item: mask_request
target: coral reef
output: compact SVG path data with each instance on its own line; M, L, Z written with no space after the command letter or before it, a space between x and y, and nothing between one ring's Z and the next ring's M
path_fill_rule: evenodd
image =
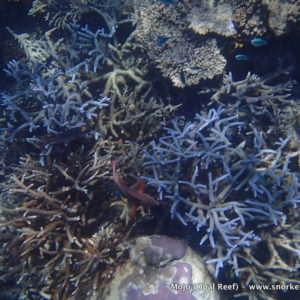
M108 288L116 266L125 260L128 246L127 238L138 226L152 218L147 213L138 211L134 219L123 221L123 216L128 216L128 203L119 204L119 197L113 193L115 189L110 173L112 157L129 165L125 168L132 177L125 174L125 182L140 173L135 155L141 148L135 141L142 142L147 138L152 138L161 127L161 123L169 119L177 106L163 104L161 98L154 94L151 80L147 80L147 67L140 57L138 63L133 53L140 53L136 44L129 42L121 46L113 44L115 28L106 24L111 30L108 34L106 29L93 29L73 23L67 24L61 19L50 14L52 24L58 25L43 33L17 34L13 29L7 28L24 51L23 58L8 62L5 73L15 81L1 95L1 105L5 108L2 112L1 147L1 161L10 171L3 173L11 179L3 181L1 205L1 226L3 246L1 257L3 264L1 283L7 290L7 295L17 298L22 297L64 299L71 297L86 299L102 298ZM12 150L14 161L8 161L5 144ZM77 7L78 18L83 17ZM13 152L19 147L21 151Z
M0 218L1 248L0 298L19 299L211 299L239 297L250 300L283 299L277 286L299 284L299 241L300 111L297 97L299 76L297 69L299 62L296 44L282 43L299 37L299 1L237 0L118 0L24 1L16 3L0 0L1 16L12 7L22 7L22 21L18 21L17 11L0 20L3 25L0 65L6 65L1 75L0 111ZM250 290L251 284L273 284L274 290ZM236 289L218 294L218 284L235 284ZM205 283L207 288L192 287L193 283ZM136 209L135 204L145 204Z

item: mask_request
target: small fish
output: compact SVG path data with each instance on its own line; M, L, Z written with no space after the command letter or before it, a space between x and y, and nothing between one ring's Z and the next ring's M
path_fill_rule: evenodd
M201 68L196 66L192 67L189 67L189 69L193 71L197 71L201 70Z
M159 204L160 203L151 196L147 194L143 193L144 183L143 181L142 181L139 189L135 190L127 186L126 186L121 177L117 174L116 170L117 166L117 162L112 160L113 180L117 186L122 195L128 199L133 205L134 203L134 208L136 211L136 207L141 205L144 206L158 206Z
M161 3L168 5L174 5L175 3L175 1L173 0L160 0Z
M237 54L236 56L235 54L235 59L239 61L248 61L249 59L249 57L247 55L243 54Z
M267 45L269 43L265 40L260 38L255 38L251 40L251 44L256 47L259 47Z
M120 191L118 190L117 190L113 193L118 197L122 196L121 195Z
M159 36L158 35L157 40L156 42L157 46L161 46L167 41L171 38L163 36Z

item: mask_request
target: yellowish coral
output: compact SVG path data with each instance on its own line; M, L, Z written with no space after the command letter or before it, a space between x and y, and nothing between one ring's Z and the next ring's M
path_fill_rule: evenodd
M296 0L289 0L285 1L279 0L262 0L262 3L267 6L269 13L268 23L270 27L277 36L284 34L287 30L291 23L295 23L300 21L300 2Z
M202 35L212 32L214 32L220 35L230 36L236 33L236 30L232 21L233 17L232 7L228 4L224 3L225 4L219 4L214 7L210 7L203 1L201 1L202 6L196 6L191 11L189 15L190 23L190 28L196 32ZM202 3L204 2L204 6Z
M199 7L199 2L194 0L182 2L177 1L175 5L164 5L159 1L153 1L149 4L144 4L139 7L139 17L137 20L137 27L134 33L134 37L146 48L147 53L158 69L160 69L163 76L170 79L174 86L181 88L198 84L201 79L211 79L222 73L226 64L226 60L221 54L216 40L204 34L213 32L220 33L219 27L225 30L222 34L224 36L235 33L232 21L232 12L228 5L223 5L214 7L211 1L205 1L205 5ZM215 23L213 16L218 11L220 17ZM210 13L208 17L207 10Z

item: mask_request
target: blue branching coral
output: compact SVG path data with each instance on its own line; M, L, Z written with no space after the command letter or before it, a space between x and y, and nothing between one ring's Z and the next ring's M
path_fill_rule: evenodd
M251 225L255 220L260 226L277 225L284 216L284 207L298 205L300 198L297 176L289 170L290 156L283 154L291 138L281 139L272 150L268 148L261 132L239 121L237 116L227 116L225 108L209 109L208 114L197 114L192 122L174 119L170 128L164 128L166 134L156 142L152 140L151 147L144 153L145 161L144 165L148 168L149 175L144 177L150 185L156 187L160 201L170 201L170 210L172 217L176 217L183 225L193 224L199 232L200 245L208 244L214 251L214 257L206 262L216 264L215 272L217 276L220 269L227 263L232 265L238 275L238 249L242 247L249 247L254 241L259 239Z
M27 36L13 34L23 47L27 57L27 62L15 61L9 62L4 72L15 79L17 92L4 92L0 94L1 104L7 112L7 118L11 124L7 140L11 142L20 131L29 133L26 139L38 141L40 135L45 134L59 135L73 129L88 125L97 116L101 108L108 105L108 98L102 95L97 95L91 91L87 72L96 72L106 56L108 49L107 44L113 33L106 34L103 29L93 32L86 27L80 28L76 25L65 24L63 28L66 39L65 47L61 47L61 40L55 42L51 40L51 30L46 33L44 40L40 40L38 44L29 40ZM42 49L46 51L48 59L37 54Z

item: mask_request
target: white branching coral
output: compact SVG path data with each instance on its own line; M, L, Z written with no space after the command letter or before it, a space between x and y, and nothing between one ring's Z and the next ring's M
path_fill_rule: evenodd
M26 35L19 35L13 34L25 51L27 58L27 63L14 60L10 62L5 70L7 74L15 79L18 93L4 92L0 94L1 104L7 110L7 120L12 128L8 128L8 139L11 143L18 133L23 132L31 133L27 138L38 140L40 135L46 134L60 135L85 126L91 126L92 121L103 107L107 106L109 99L102 95L97 95L91 91L88 80L80 70L83 69L85 73L97 71L102 63L107 53L107 42L113 34L105 34L101 29L94 33L86 27L82 28L74 24L64 26L61 30L61 34L66 34L66 40L52 38L56 29L49 30L40 40L32 40Z
M233 264L236 274L239 272L236 253L240 247L249 247L255 239L260 239L254 235L254 231L245 231L247 222L255 220L263 226L278 225L288 207L297 206L300 200L297 175L289 171L290 155L284 155L284 151L292 137L277 142L275 148L268 149L262 135L255 128L247 133L248 137L243 143L240 133L245 131L245 126L243 122L237 121L237 116L226 117L225 111L221 109L217 110L211 109L207 115L196 115L194 121L183 124L174 119L172 128L165 128L166 134L160 138L158 142L153 141L149 150L145 152L145 164L152 176L144 176L149 184L156 187L160 200L170 201L170 215L177 218L185 227L190 223L195 225L201 236L200 245L207 243L214 249L216 257L206 262L216 264L216 276L225 263ZM251 153L246 152L249 147L253 149ZM290 187L285 184L290 181Z
M30 15L34 15L43 14L46 21L52 26L56 26L60 27L65 23L80 23L80 21L84 15L94 14L104 21L109 31L111 31L115 25L117 18L117 9L119 9L123 6L125 1L121 1L111 0L107 1L89 0L72 0L68 1L52 0L48 0L44 1L40 0L35 0L31 9L29 12Z

